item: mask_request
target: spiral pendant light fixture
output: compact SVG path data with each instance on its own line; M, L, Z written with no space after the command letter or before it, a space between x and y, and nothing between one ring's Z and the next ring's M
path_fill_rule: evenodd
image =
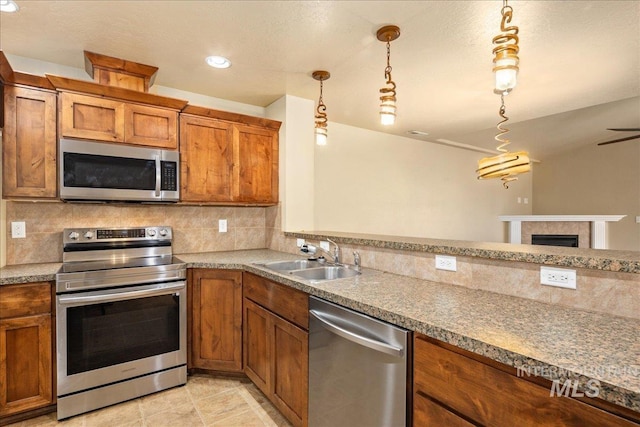
M381 125L392 125L395 123L396 113L396 85L393 81L391 75L392 68L390 64L390 42L397 39L400 35L400 31L399 27L392 25L381 27L377 32L377 39L386 43L387 55L387 61L385 71L386 86L380 89L381 96L380 113Z
M323 81L330 79L330 72L322 70L317 70L312 73L312 77L316 80L320 81L320 94L315 117L315 138L316 144L322 146L327 144L327 120L326 107L323 101Z
M517 26L507 26L511 21L513 14L512 8L507 4L507 0L503 0L501 27L501 33L492 39L496 46L493 50L494 58L495 87L494 92L500 95L501 103L499 111L500 120L496 126L497 132L494 138L499 144L497 148L500 154L490 157L485 157L478 161L477 179L484 179L501 178L505 189L509 189L509 183L518 179L517 175L528 172L531 170L529 155L527 151L509 152L506 148L511 142L504 137L510 130L503 125L510 119L506 116L505 97L515 88L517 73L519 69L518 46L519 39L517 34L519 30Z
M519 29L517 26L506 26L511 22L513 15L513 9L507 4L507 0L503 0L503 6L501 10L502 19L500 28L501 33L493 38L492 43L497 46L493 49L494 59L493 58L494 65L493 71L495 74L495 92L501 94L509 92L516 87L517 79L517 74L519 70L519 58L517 55L519 51L519 39L518 35Z

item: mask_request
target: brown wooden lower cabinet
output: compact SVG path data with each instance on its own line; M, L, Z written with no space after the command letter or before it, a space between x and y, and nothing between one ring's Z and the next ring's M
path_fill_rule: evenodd
M506 427L519 426L578 426L582 427L637 426L637 419L630 420L570 397L550 396L550 384L543 384L545 380L537 378L535 382L516 375L516 369L419 334L414 335L414 426L469 425ZM618 407L619 413L631 412Z
M190 368L194 368L228 372L242 372L242 272L233 270L193 269L190 273L189 291L191 304L191 343Z
M302 292L248 273L244 273L244 305L243 309L244 335L243 355L246 374L294 426L306 426L308 422L308 295ZM294 318L299 325L293 323Z
M413 420L414 426L433 426L462 427L473 427L474 424L462 418L420 392L416 392L413 398L414 418Z
M42 282L22 285L6 285L0 287L0 425L3 418L16 414L45 407L54 404L53 381L51 283Z

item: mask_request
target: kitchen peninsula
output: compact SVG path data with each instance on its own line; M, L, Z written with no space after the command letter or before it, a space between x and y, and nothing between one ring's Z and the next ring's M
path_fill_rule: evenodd
M365 273L355 278L313 284L284 274L278 274L255 265L268 261L301 258L295 255L272 250L251 250L178 255L190 268L227 269L242 270L356 310L511 367L535 371L550 380L574 380L579 382L581 391L585 391L588 380L597 380L601 386L598 398L636 413L640 413L640 375L637 364L639 351L637 338L640 320L574 309L500 294L414 278L372 269L365 261ZM60 264L52 263L44 265L19 265L6 267L0 270L0 285L52 280Z

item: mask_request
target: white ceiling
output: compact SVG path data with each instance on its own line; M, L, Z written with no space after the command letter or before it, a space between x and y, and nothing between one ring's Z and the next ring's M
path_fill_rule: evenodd
M16 0L21 10L14 14L0 13L0 46L6 53L84 69L83 49L159 67L156 84L263 107L286 94L317 100L320 85L310 77L313 70L324 69L331 72L331 79L325 82L324 98L330 121L407 136L409 129L429 132L429 136L416 138L431 141L442 139L493 149L494 127L498 120L499 97L493 93L491 39L499 32L501 0L483 1L72 1L36 1ZM542 159L555 151L630 135L605 130L609 127L640 127L640 1L537 1L511 0L514 16L512 23L520 27L520 71L517 88L507 98L507 114L512 120L512 149L528 149L534 158ZM392 77L397 84L398 118L395 126L387 129L378 124L379 89L384 85L385 45L374 37L378 28L393 23L401 28L401 37L391 44ZM205 65L204 57L214 54L228 56L234 65L226 70L215 70Z

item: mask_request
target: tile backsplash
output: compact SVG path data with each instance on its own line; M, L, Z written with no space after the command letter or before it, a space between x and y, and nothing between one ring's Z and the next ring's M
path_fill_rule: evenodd
M159 225L173 226L174 236L174 254L185 253L266 248L266 207L232 207L165 205L125 205L79 204L56 202L30 202L8 201L7 206L7 244L6 261L7 265L62 261L62 229L74 227L129 227ZM27 238L11 239L10 225L12 221L25 221ZM218 232L218 219L227 219L228 230L225 234Z

